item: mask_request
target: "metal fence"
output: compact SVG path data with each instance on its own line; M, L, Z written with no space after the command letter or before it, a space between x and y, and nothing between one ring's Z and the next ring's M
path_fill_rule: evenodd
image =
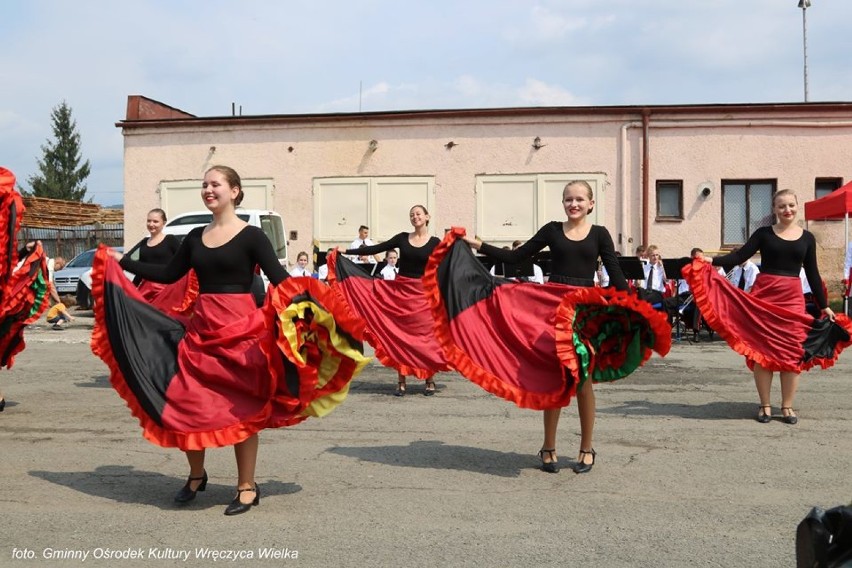
M35 240L40 240L48 256L53 257L61 256L68 260L85 251L96 247L100 242L110 246L122 246L124 235L123 224L94 224L96 225L64 226L47 228L23 226L17 235L19 249L24 243Z

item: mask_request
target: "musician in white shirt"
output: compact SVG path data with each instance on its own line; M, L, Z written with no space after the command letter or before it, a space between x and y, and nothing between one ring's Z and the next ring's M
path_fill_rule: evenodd
M311 271L307 268L308 262L308 254L304 251L300 251L297 256L297 264L290 271L290 275L296 277L306 276L309 277L311 276Z
M369 237L369 227L362 225L359 228L358 238L352 241L352 242L348 248L349 250L363 247L373 246L374 242ZM378 262L378 256L374 255L370 257L363 257L355 255L350 257L355 263L369 263L374 264Z
M325 263L318 267L317 273L318 279L323 282L327 282L328 278L328 267L327 260L329 256L334 249L330 248L326 252L326 263Z
M730 278L731 283L748 293L750 292L754 284L756 277L760 272L758 266L748 259L746 262L733 268L729 280Z
M647 250L649 261L643 268L645 276L645 289L657 291L662 295L665 291L666 277L662 261L662 257L658 248L654 245L650 245Z
M379 272L384 280L394 280L398 274L397 262L398 258L397 250L393 249L386 253L385 259L388 264Z

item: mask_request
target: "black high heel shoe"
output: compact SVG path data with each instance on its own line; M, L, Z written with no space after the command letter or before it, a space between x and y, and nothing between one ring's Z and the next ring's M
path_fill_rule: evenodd
M593 466L595 463L596 453L593 448L588 451L580 449L580 461L573 466L573 471L577 474L587 473L592 470ZM592 455L592 462L587 464L583 460L584 455Z
M226 507L224 514L229 516L243 513L248 511L253 506L259 505L260 494L259 487L255 484L254 488L237 489L237 495L233 501ZM240 501L240 494L244 492L251 492L255 492L255 497L251 503L244 503Z
M189 502L195 499L197 492L206 490L208 477L205 469L201 477L189 477L186 483L177 493L174 498L175 503L184 504ZM200 479L201 482L195 490L191 489L191 485L193 481L199 481Z
M0 412L2 412L5 408L6 403L5 398L0 398Z
M794 425L798 423L798 418L794 411L791 407L782 407L782 413L785 411L789 411L789 414L784 414L783 421L787 424Z
M432 379L428 379L425 381L424 394L426 396L431 396L435 394L436 390L436 385Z
M771 405L761 405L756 419L760 423L766 423L770 422L772 418L771 415ZM766 412L765 409L769 409L769 412Z
M555 448L553 449L541 449L538 454L541 461L541 465L540 469L545 472L550 473L555 473L559 472L555 455ZM545 454L549 454L550 461L545 461Z
M405 396L406 392L406 385L405 381L399 381L398 384L398 388L396 392L395 391L395 396L400 397L401 397Z

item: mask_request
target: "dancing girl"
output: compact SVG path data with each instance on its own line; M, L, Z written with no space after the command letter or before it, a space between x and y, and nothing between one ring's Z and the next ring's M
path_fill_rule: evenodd
M577 473L590 472L597 456L592 444L595 413L593 382L617 380L629 374L649 357L652 349L664 355L670 347L671 331L664 314L655 312L648 303L626 294L627 284L616 258L612 240L606 228L592 224L587 218L595 205L591 187L585 181L571 181L563 189L562 201L567 220L547 223L524 245L510 252L466 236L461 229L449 233L433 255L424 279L443 348L451 364L461 373L489 391L524 408L544 410L544 440L539 455L543 472L557 473L556 433L561 410L577 395L582 437L577 460L572 469ZM516 264L548 246L552 256L552 273L548 284L517 283L492 277L472 255L465 243L498 261ZM599 258L608 272L616 290L592 287Z
M774 372L780 375L782 421L792 425L799 421L793 406L801 372L818 365L824 368L833 365L838 355L850 342L851 323L845 315L836 315L828 305L817 262L815 237L796 223L798 200L793 190L785 189L774 193L772 200L772 211L776 218L775 225L758 228L737 252L709 259L704 257L683 268L683 273L693 291L696 304L711 328L722 336L734 350L746 357L748 367L752 370L759 399L757 422L766 423L772 421L771 388ZM730 284L710 266L740 265L759 252L761 259L760 271L749 294ZM821 314L820 320L807 314L799 274L803 267Z
M227 516L243 513L260 503L260 491L255 479L259 430L296 424L309 416L323 416L344 399L351 378L366 364L355 338L362 334L356 322L347 316L332 294L314 279L288 278L263 232L239 219L234 211L244 195L238 173L227 166L214 166L205 173L201 196L214 218L209 225L191 230L168 265L146 264L102 247L97 254L93 275L96 321L92 342L93 351L111 367L110 381L140 421L145 438L163 447L177 447L185 452L190 470L186 483L174 497L175 503L186 504L207 488L208 476L205 466L205 449L233 445L237 464L237 495L224 511ZM200 290L189 318L169 317L149 304L121 274L121 267L153 282L172 283L193 269L197 275ZM258 309L250 292L256 265L266 273L272 283L263 309Z
M379 362L398 371L397 397L406 395L406 375L425 380L424 394L431 397L437 390L432 376L437 372L449 369L434 333L434 323L430 309L425 297L421 280L430 254L441 241L427 232L431 216L423 205L414 205L409 212L409 220L413 228L412 232L401 232L383 243L347 250L344 254L376 255L381 252L399 250L397 272L393 280L371 277L341 254L333 253L329 258L329 281L335 291L339 292L356 315L363 319L366 329L366 339L374 348Z

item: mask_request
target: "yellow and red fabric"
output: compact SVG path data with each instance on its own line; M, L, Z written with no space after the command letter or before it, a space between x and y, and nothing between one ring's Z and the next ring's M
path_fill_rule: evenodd
M110 367L110 381L142 426L144 437L157 445L192 450L236 444L262 429L293 425L311 416L324 416L345 398L350 380L369 362L360 352L361 329L346 315L329 290L311 284L310 279L287 279L268 291L266 304L258 310L251 294L200 294L185 317L174 317L148 303L102 246L96 254L93 270L93 292L96 322L92 337L92 350Z
M0 167L0 251L0 367L12 368L15 356L25 348L24 331L26 326L36 321L47 307L49 287L47 261L40 243L19 263L16 239L25 209L20 195L15 188L15 176L7 169Z

